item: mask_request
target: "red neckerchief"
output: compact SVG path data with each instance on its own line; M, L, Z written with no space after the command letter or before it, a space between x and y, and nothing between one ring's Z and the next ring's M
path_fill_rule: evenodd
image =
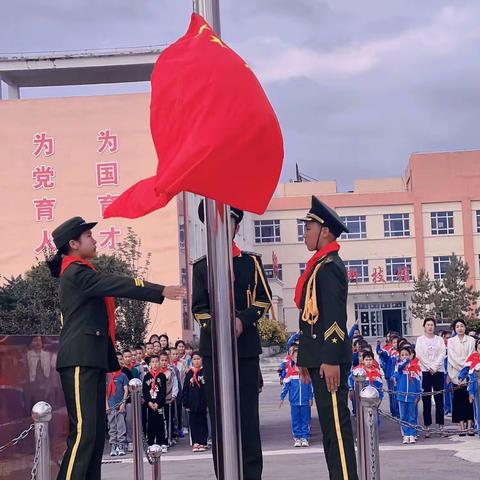
M374 381L379 380L380 376L380 373L378 369L373 365L372 365L371 369L364 368L365 374L366 372L367 379L370 385L373 384Z
M132 367L125 364L124 363L124 369L125 367L128 371L132 371L131 370Z
M309 277L314 266L317 262L325 257L330 253L339 251L340 246L335 240L327 245L316 252L307 263L304 273L298 279L295 291L295 303L300 310L301 306L301 299L304 286L305 282Z
M114 346L115 346L115 303L113 297L104 297L108 318L108 332ZM80 263L87 266L95 271L96 269L91 263L86 260L73 256L64 256L62 260L61 271L61 276L69 266L73 263Z
M163 373L164 373L165 370L161 371L163 370L159 368L156 373L150 369L149 371L153 378L151 389L152 394L156 392L157 390L156 380L159 375Z
M410 379L414 377L415 376L420 376L421 372L421 370L418 358L415 358L411 360L410 361L404 369L404 371L406 371Z
M123 371L119 370L114 372L110 373L109 384L108 382L107 393L107 398L109 399L111 395L115 395L116 394L116 390L115 379L119 377L122 372Z
M237 257L240 256L241 252L240 248L239 248L235 242L236 241L232 241L232 253L233 257Z
M475 369L475 368L480 362L480 353L476 352L474 352L467 358L465 366L469 366L469 373L473 373Z
M201 367L197 369L193 367L190 368L190 369L193 373L193 375L191 381L192 383L196 383L199 388L201 387L200 383L198 379L198 374L202 369L203 371L203 367Z

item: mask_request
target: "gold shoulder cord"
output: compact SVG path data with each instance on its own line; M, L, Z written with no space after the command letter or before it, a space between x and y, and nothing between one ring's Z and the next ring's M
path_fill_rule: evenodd
M319 316L319 312L318 308L316 290L316 276L318 271L328 258L326 256L317 264L309 278L306 289L305 298L305 302L302 314L302 321L306 322L311 326L315 325L318 320Z
M256 269L255 276L255 287L253 295L252 304L256 301L256 288L258 276L260 276L261 280L267 296L270 302L270 308L273 321L277 321L276 315L273 307L273 303L272 298L270 294L268 286L259 263L255 255L250 255L254 261ZM265 308L265 312L266 314L269 308Z

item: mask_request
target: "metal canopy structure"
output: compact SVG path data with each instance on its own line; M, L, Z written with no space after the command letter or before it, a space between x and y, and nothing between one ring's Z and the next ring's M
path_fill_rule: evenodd
M149 81L153 67L160 53L167 45L157 46L120 49L67 52L48 52L0 56L0 80L8 85L7 99L20 99L20 88L30 87L62 86L140 82Z

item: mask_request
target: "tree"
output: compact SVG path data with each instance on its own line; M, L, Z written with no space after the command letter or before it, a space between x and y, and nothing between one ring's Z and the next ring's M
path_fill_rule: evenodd
M277 321L267 317L264 317L258 321L258 328L262 345L263 346L280 346L281 348L285 347L287 341L289 337L288 333L284 324L282 324Z
M427 317L432 314L433 290L433 282L430 280L428 272L423 269L419 271L419 276L414 281L414 291L411 300L412 304L409 308L414 318L417 318L423 320Z
M36 263L23 275L6 279L4 285L0 287L0 326L2 334L51 335L59 334L61 326L58 293L59 280L51 276L45 260L36 259ZM123 242L119 243L117 252L112 255L101 254L92 262L99 271L138 278L147 278L151 254L147 254L142 262L141 241L130 227ZM117 340L121 347L133 346L138 343L143 341L149 322L149 306L147 302L125 299L117 299L116 306L116 322ZM53 252L45 251L45 258L49 258Z
M480 296L480 292L476 291L473 286L467 286L467 282L469 275L469 266L459 257L453 253L450 257L450 261L446 268L445 275L442 281L435 280L433 290L433 311L437 318L452 320L459 318L465 319L476 317L480 310L477 303Z

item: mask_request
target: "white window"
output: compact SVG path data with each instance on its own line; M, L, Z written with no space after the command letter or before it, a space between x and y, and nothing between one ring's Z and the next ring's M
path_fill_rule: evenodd
M270 279L277 278L282 281L283 277L282 264L278 264L278 271L276 276L275 274L273 264L264 264L263 266L265 271L266 277Z
M480 210L477 210L476 213L476 229L477 233L480 233Z
M432 235L443 235L454 234L454 225L453 214L452 210L447 212L431 212L431 231Z
M434 256L433 258L434 272L434 279L440 279L444 278L448 264L450 263L450 257L448 256Z
M349 233L343 232L340 238L343 239L363 239L367 238L366 227L366 216L345 216L340 218L342 221L349 230Z
M411 265L412 261L411 257L406 257L402 258L389 258L385 260L386 264L386 282L407 282L412 280L412 270Z
M348 279L350 283L365 283L369 282L368 260L350 260L344 262L347 273Z
M259 220L254 222L255 224L255 243L272 243L281 241L280 234L280 220Z
M306 263L299 263L300 276L301 274L302 276L306 268Z
M301 220L297 219L297 240L299 241L303 241L304 239L305 225L307 223L303 220Z
M406 237L410 236L409 213L401 213L399 214L386 214L383 216L384 220L384 237Z

